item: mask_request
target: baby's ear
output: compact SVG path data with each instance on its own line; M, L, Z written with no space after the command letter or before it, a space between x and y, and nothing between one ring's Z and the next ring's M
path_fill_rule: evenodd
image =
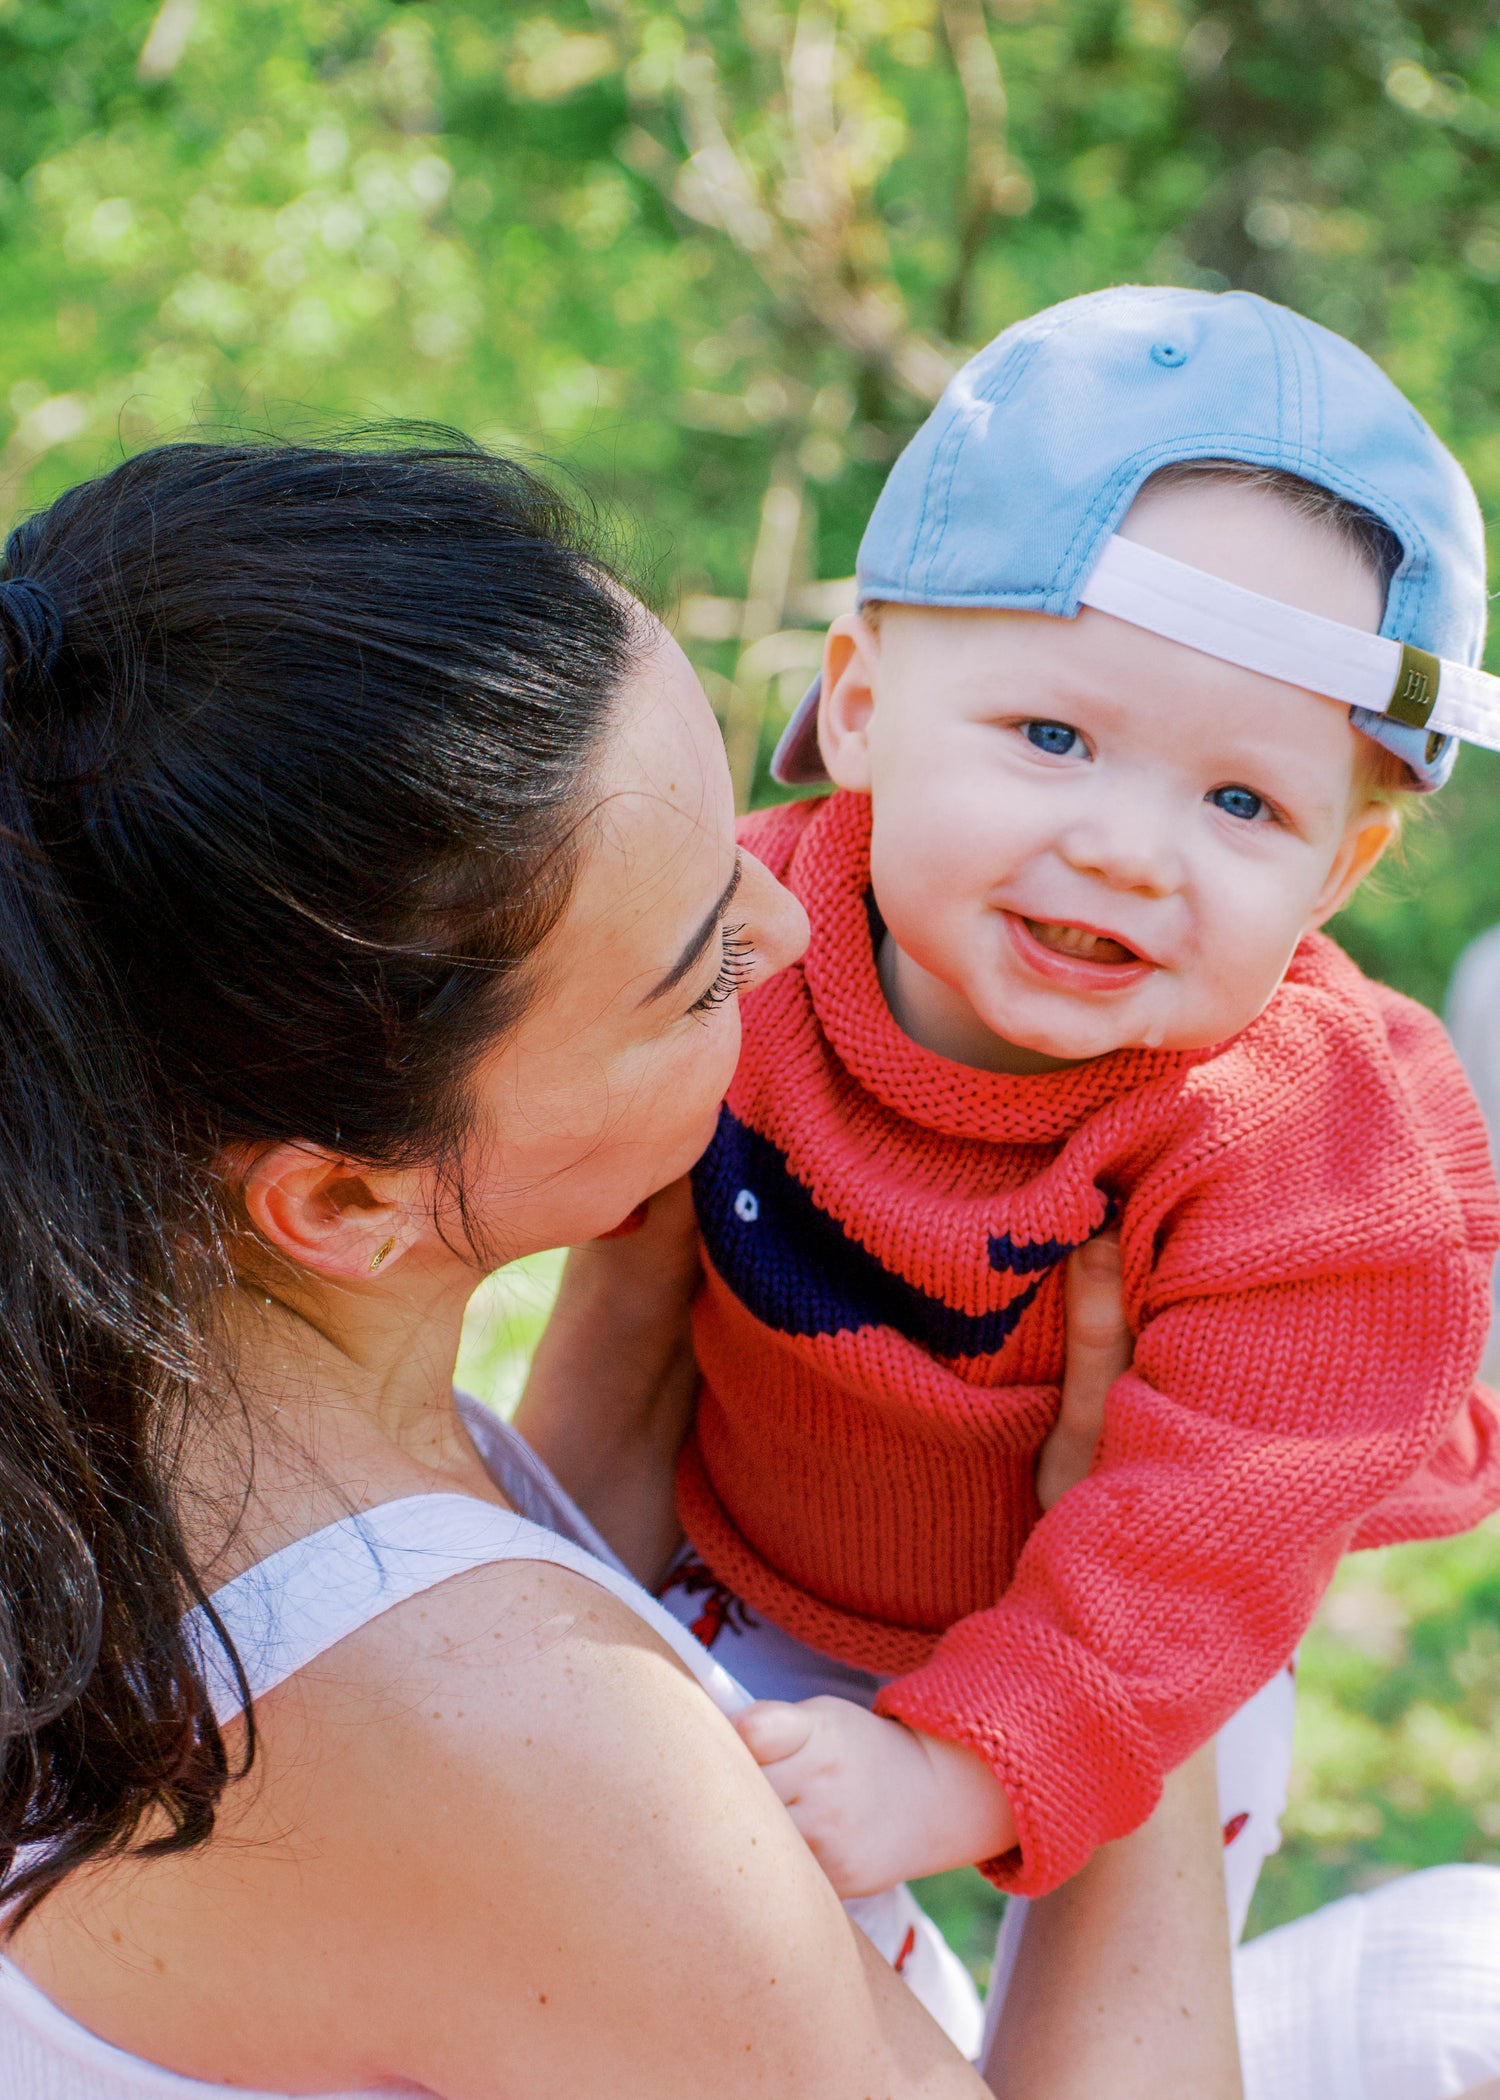
M830 779L839 787L867 793L871 790L867 732L875 705L875 675L879 652L879 632L859 614L842 615L831 624L825 642L818 724L820 752Z
M1370 802L1352 815L1342 842L1308 923L1319 927L1340 910L1400 834L1402 823L1400 808L1384 802Z

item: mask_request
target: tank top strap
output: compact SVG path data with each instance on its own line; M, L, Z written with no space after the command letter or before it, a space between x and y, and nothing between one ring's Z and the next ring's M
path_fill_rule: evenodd
M513 1510L459 1493L431 1493L394 1500L342 1518L268 1556L216 1591L209 1602L239 1656L252 1699L264 1696L342 1640L394 1607L460 1574L506 1560L536 1561L566 1569L610 1592L659 1636L726 1714L742 1710L751 1697L651 1595L623 1570ZM201 1606L187 1615L186 1628L197 1645L217 1720L224 1725L243 1709L241 1686L208 1613Z

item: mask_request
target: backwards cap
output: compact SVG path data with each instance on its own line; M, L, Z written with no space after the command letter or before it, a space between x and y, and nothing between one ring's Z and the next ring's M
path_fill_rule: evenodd
M964 366L892 469L858 551L857 601L1026 610L1072 618L1086 602L1152 631L1349 704L1354 725L1398 754L1420 789L1441 787L1454 765L1456 737L1500 748L1500 681L1480 672L1487 606L1483 527L1474 492L1457 461L1377 365L1354 345L1289 310L1248 293L1122 286L1059 304L1008 329ZM1327 488L1382 520L1403 548L1378 637L1253 593L1116 536L1140 486L1161 467L1196 460L1229 460L1286 472ZM817 681L780 739L771 770L786 784L826 778L816 742Z

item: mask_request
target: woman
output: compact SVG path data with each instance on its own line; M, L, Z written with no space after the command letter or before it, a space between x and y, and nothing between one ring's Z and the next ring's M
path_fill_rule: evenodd
M735 995L799 951L800 909L734 842L727 775L712 716L685 659L608 573L559 504L519 470L453 445L385 451L168 446L77 489L12 535L0 590L0 1298L0 1798L12 1927L0 1984L0 2089L77 2100L242 2093L737 2096L962 2100L980 2083L842 1911L719 1708L734 1702L709 1661L600 1555L544 1472L451 1396L460 1316L480 1273L529 1249L593 1239L681 1174L706 1141L738 1048ZM1178 1774L1153 1825L1101 1858L1029 1931L990 2077L996 2092L1230 2095L1236 2090L1210 1775ZM616 1326L630 1406L659 1369L632 1343L629 1289L590 1308ZM566 1332L539 1375L567 1376Z

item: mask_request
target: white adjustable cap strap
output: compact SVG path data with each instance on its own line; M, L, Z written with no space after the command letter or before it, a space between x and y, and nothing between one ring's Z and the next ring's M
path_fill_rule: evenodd
M1500 678L1258 594L1117 535L1111 536L1080 595L1082 603L1200 652L1414 727L1500 751Z

